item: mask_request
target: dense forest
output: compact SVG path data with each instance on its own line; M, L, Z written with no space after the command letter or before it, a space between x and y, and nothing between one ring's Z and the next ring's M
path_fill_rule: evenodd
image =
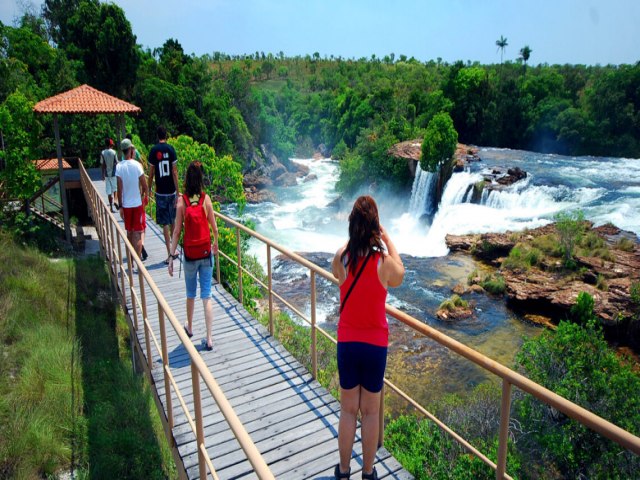
M14 26L0 25L0 133L2 141L2 175L17 195L35 182L28 160L56 155L50 119L34 116L31 109L37 101L84 83L133 103L142 109L141 115L127 119L127 127L147 145L154 143L156 125L165 124L172 136L188 135L198 142L212 146L218 155L231 155L247 172L270 150L284 163L291 155L310 155L316 148L341 160L342 174L338 187L344 190L384 178L401 187L409 183L407 168L387 156L388 147L397 142L424 136L431 120L443 111L451 117L461 143L568 154L640 157L640 65L528 65L527 60L536 53L527 46L526 56L492 65L434 60L424 62L391 53L385 56L355 59L321 56L318 52L303 57L261 52L232 56L218 52L198 57L184 52L178 40L169 38L160 48L149 49L140 46L121 7L95 0L46 0L40 12L26 10ZM95 162L105 135L115 135L115 123L110 117L75 117L62 119L63 154Z

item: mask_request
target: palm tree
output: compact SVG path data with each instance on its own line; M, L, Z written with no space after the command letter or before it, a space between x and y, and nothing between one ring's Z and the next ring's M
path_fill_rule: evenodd
M523 60L524 64L524 69L526 73L527 60L528 61L532 52L531 48L527 45L524 46L524 47L520 49L520 58Z
M497 51L501 49L501 65L503 62L503 56L506 46L508 46L507 38L506 38L501 35L500 39L496 40L496 42L495 42L498 47Z

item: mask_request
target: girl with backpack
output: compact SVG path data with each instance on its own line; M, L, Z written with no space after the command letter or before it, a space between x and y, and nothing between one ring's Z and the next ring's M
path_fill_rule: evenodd
M187 168L183 193L177 200L176 214L170 251L168 269L169 275L173 277L173 262L178 256L176 252L178 241L184 225L184 232L183 244L186 293L187 322L184 326L184 330L189 337L193 337L192 323L198 279L200 284L200 294L204 308L206 324L206 350L212 350L212 323L213 311L211 301L211 294L213 267L212 254L217 254L218 248L218 232L211 200L204 190L203 172L200 162L191 162ZM212 243L211 230L213 231L213 241Z

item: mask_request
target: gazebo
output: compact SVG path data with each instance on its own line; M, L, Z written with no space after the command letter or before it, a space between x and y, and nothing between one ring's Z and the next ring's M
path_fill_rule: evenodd
M58 169L60 177L60 188L66 240L71 242L71 234L69 218L69 213L64 182L63 167L58 120L58 114L83 114L87 115L110 114L117 115L118 146L120 141L120 134L124 132L125 125L124 114L138 114L142 110L138 107L84 84L71 90L59 94L41 101L34 106L34 112L40 114L53 114L55 138L57 151Z

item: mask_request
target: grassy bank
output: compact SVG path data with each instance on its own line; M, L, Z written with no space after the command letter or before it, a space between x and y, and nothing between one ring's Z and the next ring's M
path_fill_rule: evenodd
M38 478L55 476L63 472L74 472L77 478L175 478L176 474L150 390L144 379L132 373L127 324L112 298L108 277L101 259L48 258L36 250L17 245L5 231L0 232L0 478Z

